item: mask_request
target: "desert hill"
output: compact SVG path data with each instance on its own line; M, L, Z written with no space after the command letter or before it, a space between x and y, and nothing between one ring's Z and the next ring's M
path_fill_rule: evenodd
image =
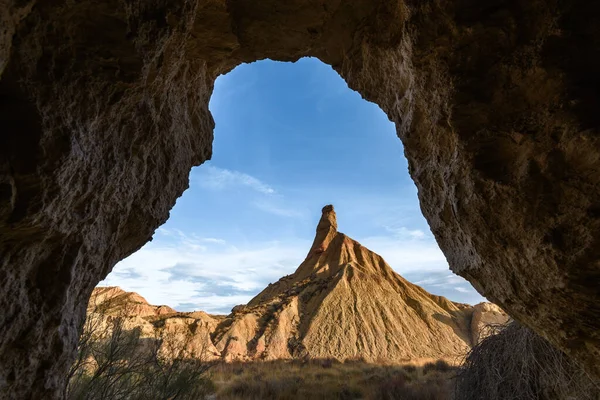
M305 260L294 273L267 287L245 306L235 307L230 315L220 323L213 335L213 342L225 359L272 359L306 357L313 358L333 357L339 359L362 358L368 361L395 361L422 358L454 357L464 354L479 337L471 328L474 313L478 314L475 329L488 320L490 314L504 315L496 306L490 305L483 309L453 302L441 296L436 296L409 282L393 271L383 258L337 230L336 214L332 206L325 206L313 244Z
M114 318L121 318L125 329L140 329L142 337L162 340L166 351L170 348L184 349L184 356L191 356L209 360L220 358L220 352L214 347L210 336L224 316L211 315L202 311L186 312L178 312L167 306L152 306L141 296L134 292L127 292L118 287L96 287L93 292L88 305L88 320L94 319L91 324L85 324L101 332L106 332Z
M504 322L508 318L498 307L490 303L482 303L475 306L453 302L443 297L431 294L401 277L378 255L337 230L336 214L332 206L325 206L317 227L315 239L305 260L294 273L267 287L246 305L235 306L229 316L213 316L200 311L188 313L177 312L166 306L153 306L136 293L125 292L119 288L96 288L92 298L95 309L111 315L127 315L129 327L140 326L145 336L151 336L166 332L180 338L192 336L190 353L201 353L208 359L221 358L228 360L267 360L297 358L329 358L344 359L361 358L371 362L379 361L396 362L427 358L452 358L462 356L471 346L479 341L481 328L486 324Z
M150 305L142 296L134 292L126 292L118 287L99 287L93 290L92 296L88 305L88 309L99 306L103 307L105 312L108 314L116 315L126 311L128 315L134 315L140 317L156 316L176 313L176 311L170 307L165 305L157 306Z

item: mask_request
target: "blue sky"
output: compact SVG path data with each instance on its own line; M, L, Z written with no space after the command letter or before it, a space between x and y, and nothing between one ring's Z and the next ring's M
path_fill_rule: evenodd
M241 66L217 80L210 105L216 124L212 160L190 171L190 187L177 202L168 221L156 231L152 242L118 264L101 285L115 285L139 293L153 304L167 304L181 311L199 309L214 313L227 313L235 305L245 303L269 283L293 272L305 257L312 241L322 206L334 203L338 219L338 229L384 257L397 272L431 292L460 302L475 303L485 300L465 281L451 272L420 211L415 186L408 174L407 162L393 125L379 107L362 99L359 94L351 90L332 68L315 59L304 58L295 63L281 63L267 60Z

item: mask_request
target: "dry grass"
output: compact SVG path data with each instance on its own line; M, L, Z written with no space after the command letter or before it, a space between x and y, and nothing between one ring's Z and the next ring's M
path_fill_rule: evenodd
M600 387L582 369L544 339L529 329L513 322L506 325L494 327L497 333L486 338L468 354L456 380L456 400L600 400Z
M330 359L321 360L256 362L250 363L222 363L211 367L211 378L217 387L216 400L248 400L269 399L288 400L305 399L326 400L341 399L392 400L451 400L452 384L451 380L457 370L444 361L422 365L381 365L369 364L359 360L341 362Z

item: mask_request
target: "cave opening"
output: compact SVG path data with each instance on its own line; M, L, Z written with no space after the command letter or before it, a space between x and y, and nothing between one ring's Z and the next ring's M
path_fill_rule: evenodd
M445 296L454 301L474 304L485 300L467 281L451 272L420 209L415 186L408 173L408 165L394 124L376 104L364 100L329 66L314 58L302 58L295 63L266 60L241 65L216 80L209 107L216 123L212 159L190 171L190 186L178 200L167 222L156 231L151 242L118 264L99 286L116 286L141 294L152 304L166 304L180 311L200 310L226 315L236 304L244 304L270 283L293 272L307 255L322 205L332 203L336 206L340 230L379 254L400 274L434 294Z
M600 221L598 215L600 146L596 110L598 43L597 3L582 7L547 1L500 5L492 10L483 2L409 2L360 0L351 2L327 1L322 6L301 1L277 2L230 1L150 3L132 7L127 3L10 2L1 20L8 22L0 49L0 93L8 111L1 114L9 151L0 151L0 213L1 293L0 344L0 388L14 398L57 398L65 368L72 356L90 292L117 262L141 247L166 220L175 201L187 187L190 168L207 160L212 152L213 125L207 108L215 77L241 63L267 58L292 61L308 55L318 57L339 72L349 86L380 106L397 126L426 218L452 268L516 319L545 337L584 366L590 374L600 377L597 280Z

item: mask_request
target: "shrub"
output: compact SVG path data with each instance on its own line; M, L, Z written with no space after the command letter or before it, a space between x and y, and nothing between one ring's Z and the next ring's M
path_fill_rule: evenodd
M445 360L438 360L434 363L430 362L426 363L423 367L423 374L427 374L432 371L436 371L443 372L443 373L451 371L454 368L448 364Z
M198 358L188 357L187 342L167 337L165 333L161 337L143 338L139 328L126 329L125 311L121 316L106 315L104 309L98 309L89 314L79 340L77 358L70 370L64 392L64 398L71 400L113 400L202 399L213 390L212 384L204 375L209 365Z
M417 371L417 367L415 365L411 364L406 364L408 365L403 366L403 369L408 373L415 373L413 372Z
M343 363L333 359L331 365L324 359L304 359L302 360L280 360L260 362L239 363L236 367L226 364L217 364L211 371L214 380L218 385L216 395L219 400L353 400L361 399L368 400L449 400L452 393L451 379L455 372L454 366L447 373L436 371L424 376L421 366L410 366L408 373L402 365L383 365L364 363L359 360L352 360ZM241 366L245 371L237 376L235 370Z
M377 387L376 398L383 400L390 400L395 399L394 394L404 391L406 384L406 377L402 374L397 374L397 375L382 382L378 388Z
M599 391L597 384L577 365L563 353L555 348L547 341L529 329L514 322L497 328L498 333L487 337L470 351L457 377L455 389L456 400L589 400L597 400Z
M383 382L380 385L369 399L372 400L450 400L451 389L448 386L448 380L444 379L421 382L408 383L405 376L400 374Z

